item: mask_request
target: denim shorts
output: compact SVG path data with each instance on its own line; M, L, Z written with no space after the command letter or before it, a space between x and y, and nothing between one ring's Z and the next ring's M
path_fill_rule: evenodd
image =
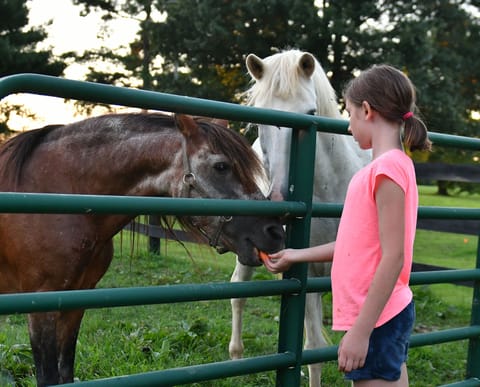
M415 318L415 310L413 300L406 308L393 318L381 326L374 329L370 338L368 351L365 363L363 367L344 374L346 379L355 381L362 380L366 380L381 379L389 381L395 381L399 379L401 374L401 365L406 362L410 336L413 326Z

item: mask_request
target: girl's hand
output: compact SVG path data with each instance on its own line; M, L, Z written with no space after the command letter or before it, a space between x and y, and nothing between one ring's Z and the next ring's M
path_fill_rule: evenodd
M286 271L289 269L292 264L291 258L295 253L295 249L286 249L272 254L268 254L268 259L265 259L263 262L266 268L271 272L275 274Z
M291 248L288 248L272 254L268 254L266 259L262 258L266 268L274 274L286 271L295 263L306 262L327 262L332 261L334 250L335 242L330 242L325 244L312 247L295 249Z
M344 336L339 344L338 355L338 369L343 372L349 372L364 366L368 351L369 341L369 336L358 332L357 333L353 326Z

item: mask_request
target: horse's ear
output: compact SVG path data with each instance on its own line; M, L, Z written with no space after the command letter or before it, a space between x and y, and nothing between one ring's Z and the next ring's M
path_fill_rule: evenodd
M310 78L314 72L315 70L315 59L312 54L308 53L305 53L300 57L299 62L299 69L300 73L304 75L305 77Z
M220 126L227 128L229 128L229 121L225 119L215 118L211 121L211 122Z
M192 117L188 115L182 114L175 114L174 117L175 124L176 126L185 137L190 137L195 133L197 132L198 126Z
M261 79L264 73L264 65L262 59L257 56L254 54L249 54L246 59L246 64L248 71L251 76L257 80Z
M229 128L229 121L225 119L208 117L202 116L195 116L194 119L195 120L197 121L210 123L224 127Z

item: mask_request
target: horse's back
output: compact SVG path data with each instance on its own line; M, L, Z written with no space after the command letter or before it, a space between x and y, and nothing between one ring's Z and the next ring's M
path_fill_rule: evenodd
M92 241L97 237L91 216L75 214L43 214L1 213L0 219L0 292L49 290L74 288L75 276L79 277L82 269L88 265L92 255ZM69 173L62 154L69 151L46 140L50 133L64 125L53 125L23 133L4 143L0 149L0 192L55 193L71 193L72 181L75 177L73 173Z

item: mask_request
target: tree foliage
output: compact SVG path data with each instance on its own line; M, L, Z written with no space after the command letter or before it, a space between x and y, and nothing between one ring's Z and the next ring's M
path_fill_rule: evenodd
M4 76L24 72L32 72L50 75L58 75L62 73L65 67L63 61L54 59L51 51L47 50L39 50L36 45L47 37L44 29L40 27L27 27L28 23L28 9L26 6L26 0L0 0L0 54L2 59L0 62L0 76Z
M136 19L140 26L138 35L134 41L125 43L126 52L113 51L108 47L103 47L98 50L90 50L80 56L75 57L77 61L85 63L91 69L87 75L87 80L95 82L121 85L126 86L139 86L145 89L152 89L151 82L152 74L156 71L153 65L153 61L159 54L158 49L151 46L153 31L151 27L153 23L152 12L156 11L152 0L123 1L99 0L73 0L73 4L82 6L81 16L85 16L92 12L100 13L106 24L110 21L116 19ZM109 63L119 70L114 72L107 72L96 69L95 64L100 61Z
M96 54L98 58L113 60L122 67L117 73L109 74L92 71L89 79L111 83L132 84L137 83L148 89L220 100L239 102L238 94L247 88L248 79L244 64L245 56L252 52L262 57L287 48L297 48L312 52L325 68L335 89L340 94L346 82L359 70L380 62L393 64L409 75L417 88L419 107L431 131L463 135L478 135L478 122L472 119L471 113L480 110L479 81L480 33L479 0L417 0L396 2L372 0L359 2L355 0L322 1L304 0L145 0L127 1L99 0L74 0L78 4L83 4L85 11L101 10L107 20L117 17L135 17L140 19L140 29L136 40L130 43L130 53L122 56L107 50ZM471 154L442 150L433 154L432 158L471 160ZM167 16L162 21L151 17L155 13Z
M477 43L480 37L480 20L467 10L469 6L474 6L476 2L444 1L387 2L386 12L390 19L394 21L395 28L387 33L388 43L383 47L386 56L390 61L403 69L411 77L417 88L420 109L431 131L470 136L478 135L478 122L472 120L471 112L480 110L478 81L480 73L476 58L480 58L480 47ZM435 159L465 161L471 161L472 156L471 152L437 149L431 158ZM475 8L478 16L478 3Z

